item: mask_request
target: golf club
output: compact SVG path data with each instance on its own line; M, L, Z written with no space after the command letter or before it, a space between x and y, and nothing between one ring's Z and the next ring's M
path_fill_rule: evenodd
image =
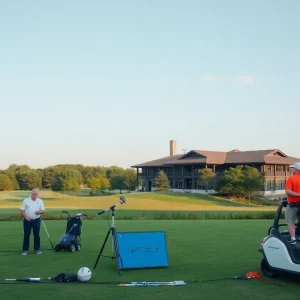
M48 232L44 222L42 218L41 219L42 223L47 235L51 245L52 249L54 249L54 247L51 240Z

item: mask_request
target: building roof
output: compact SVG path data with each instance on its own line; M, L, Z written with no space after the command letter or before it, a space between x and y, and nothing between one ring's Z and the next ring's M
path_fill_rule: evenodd
M137 168L148 167L158 167L178 165L183 165L198 164L203 165L212 164L216 165L231 164L252 164L256 163L263 164L272 164L291 165L300 160L300 159L288 156L279 149L260 150L248 151L240 151L236 149L228 152L215 151L199 150L191 150L185 154L181 154L162 158L150 161L132 166Z

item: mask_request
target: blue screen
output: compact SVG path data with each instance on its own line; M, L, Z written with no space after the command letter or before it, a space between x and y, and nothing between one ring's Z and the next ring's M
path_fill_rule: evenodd
M152 232L119 232L116 234L119 251L120 256L117 261L118 265L118 268L122 269L131 268L145 268L164 267L168 267L168 259L166 241L166 236L165 232L157 231Z

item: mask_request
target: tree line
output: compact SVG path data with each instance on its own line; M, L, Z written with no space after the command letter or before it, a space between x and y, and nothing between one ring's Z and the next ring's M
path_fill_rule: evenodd
M61 164L44 168L33 169L26 165L19 165L13 164L4 170L0 170L0 191L11 190L30 190L34 188L51 189L52 191L65 193L66 192L71 192L74 194L80 191L80 188L84 186L91 188L91 195L96 195L99 191L110 190L124 190L132 191L138 186L137 177L135 169L126 169L116 166L107 167L99 166L84 166L80 164Z

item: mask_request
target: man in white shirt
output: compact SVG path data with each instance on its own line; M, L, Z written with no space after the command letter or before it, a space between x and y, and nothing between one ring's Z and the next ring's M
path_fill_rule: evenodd
M23 243L23 250L22 255L27 255L29 248L30 237L31 233L31 229L33 229L34 241L34 249L37 254L41 254L40 245L40 224L41 220L40 216L44 213L45 209L43 201L38 196L40 191L36 188L31 191L31 196L23 200L20 210L21 214L24 218L23 223L24 234Z

